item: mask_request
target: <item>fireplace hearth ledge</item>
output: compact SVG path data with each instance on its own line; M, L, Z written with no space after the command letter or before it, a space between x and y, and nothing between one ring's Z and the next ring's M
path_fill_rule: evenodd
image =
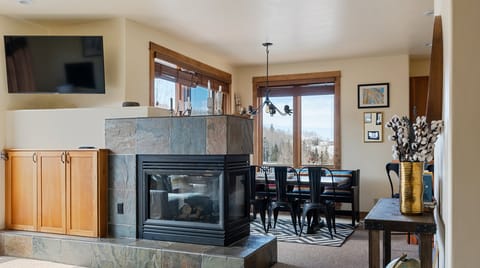
M89 267L173 267L179 263L185 264L189 267L269 267L277 262L277 239L273 236L265 236L251 235L227 247L191 244L128 238L117 239L113 238L90 238L23 231L0 231L0 255L36 259Z

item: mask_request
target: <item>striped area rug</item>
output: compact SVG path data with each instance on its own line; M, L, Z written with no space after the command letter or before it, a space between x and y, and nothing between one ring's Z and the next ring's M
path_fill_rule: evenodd
M260 221L257 217L257 220L252 221L250 225L250 234L263 235L271 235L276 236L278 242L299 243L336 247L340 247L345 241L354 231L351 225L342 223L336 223L336 231L338 232L333 234L333 238L332 240L326 226L321 228L314 234L305 234L306 229L305 226L301 237L296 235L290 219L282 219L280 218L277 220L276 229L270 228L268 234L266 234ZM272 227L273 225L273 218L272 220Z

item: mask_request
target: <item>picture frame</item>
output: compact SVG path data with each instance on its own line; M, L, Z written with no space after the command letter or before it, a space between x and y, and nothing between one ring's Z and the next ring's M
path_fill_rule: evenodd
M364 112L364 141L365 143L376 142L383 142L383 112L375 112L372 111L368 112Z
M357 88L358 90L358 108L376 108L389 107L389 83L376 83L372 84L358 84Z

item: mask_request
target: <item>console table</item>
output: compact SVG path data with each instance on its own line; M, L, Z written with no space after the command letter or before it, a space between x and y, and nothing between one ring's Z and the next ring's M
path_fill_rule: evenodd
M385 198L378 201L365 218L365 228L369 230L369 268L385 267L391 261L391 231L410 232L414 232L420 234L420 242L419 246L421 266L423 268L432 268L432 241L433 235L436 231L436 225L432 213L423 213L423 215L413 216L401 215L399 207L399 199L391 198ZM383 231L383 266L380 266L380 231Z

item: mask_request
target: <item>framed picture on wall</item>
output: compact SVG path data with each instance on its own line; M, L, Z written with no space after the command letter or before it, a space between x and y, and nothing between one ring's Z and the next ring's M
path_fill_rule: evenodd
M358 108L374 108L389 107L389 83L377 83L375 84L360 84L356 87L358 87Z
M364 115L364 141L365 143L374 142L383 142L383 112L365 112Z

